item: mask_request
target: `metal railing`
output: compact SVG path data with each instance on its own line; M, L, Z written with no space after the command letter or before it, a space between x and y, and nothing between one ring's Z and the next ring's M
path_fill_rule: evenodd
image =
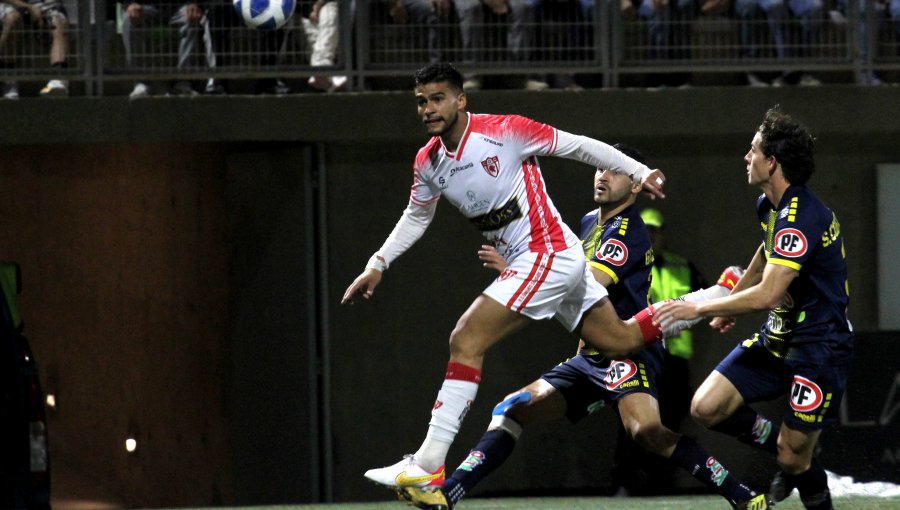
M602 77L602 86L617 87L623 76L636 74L819 71L843 71L855 75L900 69L900 0L859 0L836 0L836 5L807 0L818 9L804 18L788 11L782 19L759 6L779 5L777 0L750 0L752 9L739 2L722 12L704 13L698 0L680 12L675 0L662 13L646 13L642 6L603 0L538 0L511 2L509 13L497 14L480 4L471 12L450 11L446 16L416 12L413 0L402 1L410 8L398 13L392 0L359 1L338 0L337 48L331 64L312 66L313 48L307 16L310 2L299 2L296 13L285 27L271 32L244 27L229 2L218 2L204 12L203 26L177 24L177 13L184 4L146 4L158 14L142 23L128 25L121 5L113 7L96 0L69 0L62 4L68 12L67 38L70 46L65 68L51 66L51 22L40 28L26 21L12 28L5 48L0 48L0 80L37 81L60 77L82 85L85 95L105 95L113 82L225 79L242 80L272 79L303 80L316 75L342 75L349 78L347 89L362 90L370 80L382 77L409 77L412 70L437 59L455 62L467 76L519 76L542 80L549 76L590 74Z

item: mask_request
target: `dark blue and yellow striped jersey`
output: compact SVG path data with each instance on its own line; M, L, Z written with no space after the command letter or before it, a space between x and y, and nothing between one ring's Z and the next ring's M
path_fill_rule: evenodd
M762 194L757 201L757 210L762 232L767 263L782 265L796 270L800 273L790 284L780 304L770 311L766 323L761 327L760 336L772 352L782 356L816 362L840 363L844 357L848 363L852 352L852 334L847 318L847 309L849 298L848 277L843 236L836 215L814 194L805 186L789 186L776 207ZM828 349L807 349L802 347L808 344L828 345Z
M598 224L598 210L594 210L583 217L580 224L580 236L587 263L609 275L613 283L608 289L610 300L622 321L628 319L649 305L649 291L653 257L652 244L648 230L634 206L629 206L602 224Z

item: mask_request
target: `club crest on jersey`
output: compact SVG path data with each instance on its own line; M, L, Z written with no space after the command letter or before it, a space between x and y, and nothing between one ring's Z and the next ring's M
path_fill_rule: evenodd
M615 389L635 375L637 374L637 366L633 361L626 359L624 360L617 360L612 362L607 370L607 373L604 379L607 388L611 390Z
M798 412L805 413L816 409L822 405L824 398L822 389L814 382L799 375L795 375L792 387L790 403L792 409Z
M628 248L624 243L616 239L609 239L601 245L600 249L594 254L599 260L607 262L616 266L621 266L628 260Z
M491 156L481 162L484 169L490 176L496 178L499 174L499 158L496 156Z
M512 277L516 275L517 271L507 268L500 274L500 276L496 279L499 281L503 281Z
M791 257L799 257L806 253L808 245L806 238L802 232L793 228L786 228L777 232L774 237L774 251L782 256Z

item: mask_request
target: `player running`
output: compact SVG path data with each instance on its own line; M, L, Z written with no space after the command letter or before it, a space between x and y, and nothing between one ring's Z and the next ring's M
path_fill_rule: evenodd
M545 188L537 157L543 155L564 157L625 174L642 183L643 189L662 198L663 176L598 140L574 135L520 116L469 114L461 74L447 63L430 64L417 72L415 92L419 115L431 138L416 156L409 204L386 242L370 259L364 272L347 288L341 303L348 303L358 294L370 298L388 266L421 236L433 218L438 199L444 196L477 227L506 261L509 268L480 294L459 320L450 337L450 359L444 381L438 394L425 440L415 453L386 468L368 470L366 477L381 484L396 486L442 484L446 454L479 387L484 355L492 345L535 320L554 318L605 356L625 356L660 338L660 329L652 325L650 309L623 323L608 299L606 289L596 282L587 268L577 236L564 224Z
M848 378L853 348L852 328L847 318L848 284L844 245L839 222L833 212L805 185L814 171L812 134L792 118L774 108L767 112L744 158L749 183L763 189L756 206L763 239L744 276L730 296L702 303L674 303L658 309L659 322L716 316L713 325L727 331L736 315L769 309L768 318L755 336L739 344L712 372L697 391L692 402L692 416L706 427L735 436L744 442L775 453L781 469L770 488L770 498L776 502L784 499L797 487L804 507L811 510L827 510L832 508L825 470L811 457L822 429L835 421ZM782 396L790 390L790 406L780 428L745 405Z
M735 508L765 510L765 495L755 493L742 484L717 460L693 439L674 432L663 425L659 414L657 381L664 368L664 346L659 342L628 358L609 359L581 342L576 356L558 365L527 386L509 395L495 407L490 425L475 448L441 487L406 487L400 489L400 495L422 510L450 510L473 488L507 460L526 425L566 417L574 424L609 404L614 406L630 436L644 448L683 467L708 488L722 495ZM612 303L620 317L627 318L647 307L653 258L651 237L634 205L641 185L624 174L598 169L594 181L594 199L600 206L581 219L581 236L584 255L597 281L607 289ZM694 293L696 299L727 295L739 277L739 270L730 268L722 274L717 286ZM479 254L486 266L502 272L506 262L490 247L483 247ZM641 162L641 155L627 146L615 145L619 150Z

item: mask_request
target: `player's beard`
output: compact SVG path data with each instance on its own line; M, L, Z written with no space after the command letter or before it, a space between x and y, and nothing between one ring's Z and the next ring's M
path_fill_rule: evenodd
M439 136L441 137L448 133L455 125L458 121L459 114L455 112L452 117L453 118L448 119L441 116L443 123L443 127L437 132L432 132L428 125L425 126L429 134L433 136Z
M629 189L617 190L607 187L607 191L605 195L595 196L595 201L599 206L609 208L610 206L617 207L627 201L631 194Z

